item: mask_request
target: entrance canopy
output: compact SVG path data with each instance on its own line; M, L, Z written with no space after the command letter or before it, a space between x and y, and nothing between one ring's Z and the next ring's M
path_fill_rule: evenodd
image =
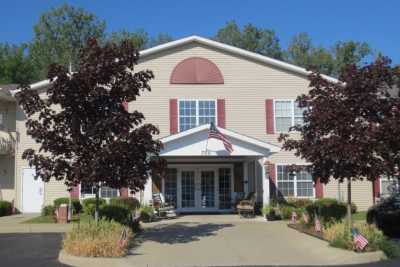
M266 157L273 153L280 151L280 147L257 139L253 138L225 129L217 127L217 128L232 144L233 148L233 152L229 153L225 148L222 141L213 138L208 139L208 132L211 124L205 124L192 129L162 138L161 141L164 146L160 154L162 156L205 156L203 157L212 156L247 156Z

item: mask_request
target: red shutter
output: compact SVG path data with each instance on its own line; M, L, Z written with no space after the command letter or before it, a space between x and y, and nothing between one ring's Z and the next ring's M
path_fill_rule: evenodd
M320 181L320 178L317 178L317 181L315 183L315 192L316 198L323 198L323 185Z
M122 104L125 110L128 111L128 102L127 101L123 101Z
M225 118L225 100L223 99L218 99L217 102L217 126L223 128L225 128L225 123L226 125Z
M266 119L266 130L267 134L274 134L274 116L273 103L273 99L268 99L265 101Z
M73 199L79 199L80 195L79 189L79 185L77 185L73 187L72 188L70 192L70 197Z
M275 164L274 164L270 162L266 162L265 165L267 168L267 175L269 179L270 183L270 195L272 196L276 196L277 188L276 181L276 177Z
M129 192L128 188L124 187L123 187L119 189L120 193L120 197L123 198L128 198L129 196Z
M379 198L380 196L380 177L378 177L374 180L373 184L373 188L374 196L375 198Z
M178 114L177 99L170 99L169 105L170 125L170 134L174 134L178 133Z

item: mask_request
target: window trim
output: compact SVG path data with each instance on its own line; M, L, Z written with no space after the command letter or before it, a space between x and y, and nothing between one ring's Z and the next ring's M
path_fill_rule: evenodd
M81 199L94 198L95 196L95 194L82 194L81 189L81 182L79 185L79 199ZM117 197L118 197L122 196L120 195L120 191L119 189L115 189L117 190ZM107 199L106 200L110 199L112 198L107 198L101 197L101 193L100 191L99 198Z
M195 101L196 103L196 127L200 126L199 123L199 101L213 101L215 105L215 121L216 127L218 124L218 114L217 99L199 99L185 98L181 98L177 100L177 115L178 113L177 120L177 125L178 133L182 132L180 129L180 115L181 117L180 110L180 103L186 101Z
M380 197L384 196L384 197L389 195L384 194L386 195L384 195L382 194L382 190L383 186L382 185L382 181L392 181L397 178L388 179L386 175L385 176L381 175L379 178L379 195ZM399 185L400 187L400 184Z
M291 121L291 127L295 126L295 118L300 118L297 116L295 116L295 112L294 103L297 101L294 99L273 99L273 117L274 127L275 133L294 133L299 132L294 130L282 131L278 131L276 125L276 102L281 102L286 101L286 102L290 101L291 103L291 115L290 113ZM304 119L304 115L302 118Z
M315 183L312 179L313 188L313 192L312 196L297 196L297 177L295 174L295 177L293 181L294 183L294 191L295 195L291 197L289 196L282 196L285 198L307 199L315 199L316 197L316 192ZM277 190L279 191L278 182L278 166L289 166L293 165L300 166L306 166L311 164L303 163L296 163L292 164L284 163L275 163L275 171L276 183L275 185Z

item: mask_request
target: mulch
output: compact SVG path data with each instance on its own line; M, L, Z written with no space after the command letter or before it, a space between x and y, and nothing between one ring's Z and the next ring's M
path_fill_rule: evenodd
M307 226L302 224L293 224L289 223L288 226L288 227L296 230L300 232L304 233L322 240L326 241L328 240L324 239L322 232L316 232L314 228L312 227Z

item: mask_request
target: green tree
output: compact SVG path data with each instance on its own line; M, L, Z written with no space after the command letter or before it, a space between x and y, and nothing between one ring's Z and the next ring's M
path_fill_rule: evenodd
M83 47L88 39L93 37L101 40L104 38L105 22L97 18L95 14L89 12L81 8L76 8L67 4L65 4L59 7L54 8L40 16L38 23L34 27L34 37L30 49L31 55L35 65L40 70L40 78L46 77L50 63L57 63L67 67L71 62L74 66L78 64L78 50Z
M16 45L12 45L5 43L0 44L0 83L8 83L27 84L32 82L37 79L37 73L33 63L28 53L28 47L26 44Z
M365 61L367 56L372 56L372 50L369 45L365 42L358 42L352 41L342 42L338 41L332 48L332 53L335 58L335 64L334 75L338 75L347 65L354 64L358 66L361 64L367 62L362 62L364 59Z
M132 32L126 31L128 30L123 30L115 32L113 32L109 38L110 41L118 44L122 42L124 40L130 40L133 44L138 50L144 49L148 45L149 41L149 37L147 31L146 33L143 29L139 29L139 30Z
M172 36L171 36L167 33L160 33L156 36L151 38L149 42L148 47L153 47L162 44L170 42L174 40Z
M263 28L259 28L251 24L250 23L244 26L242 31L235 21L229 21L223 28L219 29L217 33L214 37L215 40L234 46L254 52L267 56L278 59L284 59L284 54L280 46L279 39L273 30Z

